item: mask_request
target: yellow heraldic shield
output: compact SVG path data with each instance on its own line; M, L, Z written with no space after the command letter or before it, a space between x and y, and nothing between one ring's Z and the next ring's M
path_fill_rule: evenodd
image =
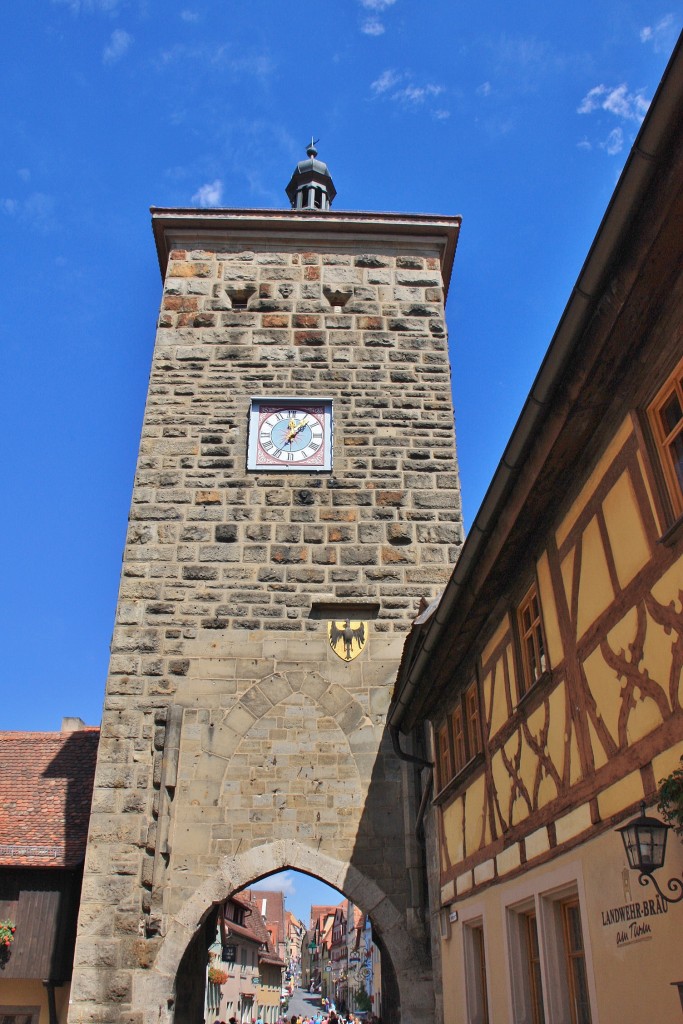
M347 619L341 620L333 620L328 622L328 634L330 645L335 654L343 660L349 662L358 656L366 646L367 638L367 621Z

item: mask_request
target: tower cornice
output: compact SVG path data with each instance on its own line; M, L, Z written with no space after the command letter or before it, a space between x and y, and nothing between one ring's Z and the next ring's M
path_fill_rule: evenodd
M462 217L424 214L380 213L361 211L334 211L212 208L208 209L151 207L152 224L161 272L164 277L170 252L174 249L198 249L215 245L218 235L249 248L250 238L262 246L264 234L285 246L319 248L323 241L336 247L346 245L357 247L367 241L375 246L382 241L394 247L428 243L433 244L440 260L444 289L447 294Z

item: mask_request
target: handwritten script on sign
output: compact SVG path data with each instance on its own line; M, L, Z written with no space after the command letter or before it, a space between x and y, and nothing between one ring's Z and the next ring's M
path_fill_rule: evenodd
M623 925L617 932L615 944L619 947L629 944L650 939L652 934L651 920L657 916L668 912L668 907L658 896L657 898L633 902L601 911L602 926Z

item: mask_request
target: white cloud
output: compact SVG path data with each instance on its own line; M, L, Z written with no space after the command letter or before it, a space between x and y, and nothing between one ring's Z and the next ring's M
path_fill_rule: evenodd
M16 217L38 231L47 232L56 225L53 217L54 207L54 198L47 194L37 191L30 194L23 200L11 198L0 199L0 210L9 216Z
M663 52L667 53L672 49L678 34L678 27L676 19L671 12L661 18L656 24L649 26L645 26L640 32L640 38L642 43L651 43L655 52L659 53Z
M189 9L185 9L180 12L180 19L188 23L199 22L199 16L198 12Z
M361 25L361 31L365 34L373 36L378 36L384 34L385 29L382 23L376 18L367 18Z
M403 76L391 70L387 70L382 73L378 79L371 83L371 89L378 95L385 93L391 89L400 82Z
M624 136L623 131L619 126L611 131L605 140L599 145L610 155L616 155L623 149L624 141Z
M251 889L277 892L280 891L289 896L293 896L296 892L293 874L291 871L284 871L268 876L254 883L250 887Z
M443 91L443 87L430 84L423 86L407 86L393 94L393 98L410 104L417 105L422 104L427 98L441 94Z
M438 109L433 112L433 117L437 120L444 120L448 119L451 115L450 116L450 111L443 109Z
M626 85L622 84L607 95L603 104L603 108L621 118L641 122L647 111L649 103L640 93L633 94L629 93Z
M389 69L383 72L378 79L371 83L371 88L375 96L382 96L400 104L405 107L416 108L437 97L444 92L444 87L433 83L418 85L410 81L411 76L405 72L399 72ZM442 109L438 111L432 111L433 115L442 120L450 114Z
M584 135L584 138L580 140L577 144L577 148L587 150L592 150L592 145L588 139Z
M191 201L202 207L211 207L220 206L222 199L223 184L221 180L217 179L212 182L203 184L192 197Z
M476 93L477 95L486 97L490 95L492 91L492 87L490 82L486 81L476 88Z
M108 45L104 49L102 58L104 63L109 64L115 63L122 58L130 47L133 41L133 37L128 33L121 29L117 29L112 32Z
M578 114L589 114L598 109L602 109L624 120L642 122L650 102L640 92L632 93L628 91L628 86L624 83L616 88L610 88L601 84L591 89L584 97L577 109Z
M601 104L601 98L607 90L603 85L592 88L586 95L577 109L577 113L582 114L587 114L598 108Z
M21 168L16 172L22 181L26 182L30 179L31 175L31 171L27 168Z
M397 0L360 0L361 6L372 11L381 12L392 6Z

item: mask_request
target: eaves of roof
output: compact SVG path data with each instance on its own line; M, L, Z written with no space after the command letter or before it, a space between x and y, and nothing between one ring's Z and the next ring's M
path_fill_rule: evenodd
M388 726L394 730L411 727L411 714L427 668L447 629L454 620L459 606L466 597L472 576L496 526L500 520L512 489L522 472L531 440L547 416L559 383L601 298L611 268L620 255L620 248L635 214L668 151L671 140L680 130L681 111L683 107L683 39L681 35L637 137L560 321L497 469L461 551L458 561L440 599L423 612L407 640L388 716Z

